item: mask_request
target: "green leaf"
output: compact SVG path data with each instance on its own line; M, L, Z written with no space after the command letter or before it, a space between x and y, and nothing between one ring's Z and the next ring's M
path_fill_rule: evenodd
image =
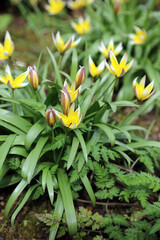
M51 204L53 204L54 197L54 193L53 184L51 173L52 172L48 171L46 180L48 192Z
M81 110L83 114L84 117L86 113L89 107L89 106L91 103L93 96L95 93L97 89L99 84L99 80L98 80L94 83L93 87L86 92L86 96L87 96L83 102L81 108Z
M1 120L0 121L0 126L1 126L17 134L24 134L24 132L14 126L9 123L5 122Z
M94 124L94 126L96 126L102 129L105 133L109 139L111 146L114 146L115 144L115 137L113 132L110 127L109 127L106 125L102 123L97 123L99 124Z
M1 169L6 158L8 153L9 153L9 151L11 147L16 136L17 135L9 135L5 142L0 146L0 154L1 152L0 161L0 169Z
M31 124L31 123L24 119L9 111L2 109L0 109L0 120L2 120L11 124L20 129L24 132L27 133L32 125Z
M17 175L18 174L15 175L11 174L13 175L8 175L2 178L2 180L0 180L0 188L5 188L14 184L18 182L22 179L22 177Z
M83 153L86 163L88 159L87 156L87 150L85 142L83 137L79 129L75 129L74 131L77 136L82 148Z
M64 169L59 169L58 172L58 181L60 190L62 197L64 207L66 215L67 225L68 223L69 234L72 235L76 234L77 232L77 222L76 218L75 209L74 207L72 195L70 185L67 174L66 173Z
M150 98L136 111L129 117L124 121L118 125L122 126L129 125L141 114L156 100L160 97L160 91L159 91L156 93Z
M56 214L58 214L59 218L61 218L63 213L64 209L63 203L60 191L58 193L57 199L56 201L53 215ZM57 228L53 230L51 230L49 236L49 240L54 240L56 236L57 231L59 226L59 224L58 224Z
M24 189L28 184L28 182L24 179L21 180L21 181L14 190L9 199L6 205L4 213L6 217L7 217L11 208L18 197L22 192Z
M90 198L94 207L96 204L96 200L95 195L92 188L89 180L87 176L86 175L83 177L81 177L81 179L86 189L86 191L87 191Z
M75 158L78 148L79 144L79 140L75 137L74 136L72 143L71 150L68 158L67 167L67 171L69 169L73 162Z
M14 230L15 230L14 226L14 222L17 215L21 210L25 204L28 200L30 196L35 189L38 185L39 184L34 184L36 185L31 186L26 193L23 199L17 208L12 215L11 220L11 225Z
M26 136L25 142L25 146L28 151L30 147L39 134L43 131L45 127L40 124L38 122L36 123L31 127Z
M27 157L28 154L25 148L23 147L18 146L20 147L15 147L11 148L11 151L10 149L9 154L18 155L25 157Z
M71 72L70 76L71 75L72 82L73 81L74 81L77 71L78 67L78 58L76 48L73 49L72 57Z
M34 171L36 167L36 165L39 159L41 152L42 151L45 144L48 139L48 137L41 137L38 141L35 147L30 153L26 159L22 167L21 175L23 176L23 177L28 179L28 182L30 182L32 178Z
M0 23L1 21L0 27L0 31L1 33L7 29L9 24L12 22L13 18L12 14L7 14L9 13L5 14L1 14L0 17Z
M63 85L62 79L60 73L59 68L58 70L58 65L57 64L54 56L48 47L47 46L47 50L50 56L53 63L56 75L57 81L59 86L62 87Z
M73 81L70 76L70 75L62 71L59 72L66 77L70 83L71 85Z
M42 172L42 188L44 192L45 190L46 185L48 170L49 172L49 167L47 167L43 169Z

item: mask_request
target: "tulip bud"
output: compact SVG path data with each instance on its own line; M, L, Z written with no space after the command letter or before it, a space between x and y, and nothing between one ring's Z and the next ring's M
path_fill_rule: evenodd
M35 64L32 68L31 66L27 69L29 69L29 72L28 77L29 81L31 84L34 90L37 90L38 88L39 82L39 78L37 70Z
M77 73L75 78L76 88L76 90L79 86L83 84L85 77L85 71L84 67L80 67L80 68Z
M55 112L53 108L49 108L49 110L48 108L45 114L45 117L47 122L50 127L53 127L56 121L56 116Z
M68 92L66 87L64 86L61 91L61 105L63 112L63 114L68 115L69 110L71 102L71 98L69 92Z
M118 14L121 9L121 1L120 0L116 0L116 2L114 4L114 11L116 15Z

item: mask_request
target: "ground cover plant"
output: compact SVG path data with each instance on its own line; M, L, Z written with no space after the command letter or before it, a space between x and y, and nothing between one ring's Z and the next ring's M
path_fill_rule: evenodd
M34 50L34 61L30 62L24 59L22 51L16 51L18 39L15 34L8 25L12 19L6 14L1 16L4 23L3 36L0 47L0 186L1 192L12 190L5 206L4 213L6 220L1 226L0 231L3 235L6 222L10 221L14 232L16 228L16 218L28 203L34 200L38 201L45 196L50 202L50 210L35 213L38 223L43 222L47 226L49 240L67 237L73 239L158 239L160 226L159 215L159 195L160 185L159 164L160 142L151 140L150 133L156 121L151 122L148 128L143 125L135 124L137 119L151 111L157 116L159 110L160 92L159 81L160 77L159 64L159 45L160 41L158 4L154 0L146 1L85 1L81 0L71 1L51 0L47 1L11 1L10 5L16 3L16 9L25 21L25 26L36 39L35 43L29 42ZM106 206L101 212L99 206Z

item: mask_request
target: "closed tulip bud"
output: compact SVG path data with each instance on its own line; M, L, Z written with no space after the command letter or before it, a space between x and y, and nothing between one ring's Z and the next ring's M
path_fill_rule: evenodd
M28 79L32 86L34 90L37 90L38 88L39 82L39 78L37 70L35 64L32 68L31 66L27 69L29 69Z
M76 89L81 85L83 84L85 77L85 71L84 67L80 67L80 68L77 73L76 76L75 81L76 85Z
M67 88L64 86L61 91L61 105L63 112L63 114L68 115L69 110L71 102L71 98L68 91L67 92Z
M53 127L56 121L56 116L55 112L53 108L49 108L49 110L48 108L45 114L45 117L47 122L50 127Z
M115 4L114 5L114 11L116 15L118 14L121 9L121 1L120 0L116 0Z

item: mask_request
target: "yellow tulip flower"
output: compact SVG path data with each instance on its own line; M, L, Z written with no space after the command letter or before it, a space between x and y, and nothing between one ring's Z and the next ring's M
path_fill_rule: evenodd
M67 82L68 81L65 81L64 84L64 86L67 90L70 96L71 102L72 104L75 100L76 102L76 98L77 99L81 89L81 85L77 90L76 88L76 84L74 81L71 87L70 88Z
M0 42L0 60L4 60L9 58L12 54L14 49L14 44L11 39L11 37L8 31L7 31L5 35L4 43L4 47Z
M146 41L147 35L146 31L145 30L141 30L141 29L135 26L134 28L136 33L134 34L129 34L129 38L131 39L130 43L134 45L138 45L142 44Z
M70 0L68 3L68 7L73 10L79 10L77 9L82 8L86 6L87 5L92 4L94 0L76 0L74 1Z
M75 105L73 104L72 104L69 110L69 111L68 115L63 114L57 111L55 111L55 112L57 116L61 121L64 126L70 128L70 129L74 129L78 127L78 126L82 120L83 115L82 114L80 118L80 107L78 107L78 108L75 112L74 109Z
M104 69L105 69L106 62L105 58L98 66L96 66L91 57L92 56L89 56L89 60L88 65L89 71L93 78L94 77L95 77L101 74Z
M52 35L53 42L55 46L59 52L61 54L62 54L67 51L67 50L72 48L78 45L81 40L81 38L77 39L79 40L74 41L75 36L73 34L72 36L68 41L67 43L64 43L63 39L61 37L60 32L57 32L56 36L55 38L53 32Z
M152 89L153 89L154 81L152 81L146 88L145 86L146 76L144 76L141 80L139 84L137 82L137 78L134 79L133 84L135 96L136 96L138 100L142 101L147 99L149 98L155 93L156 89L153 90L153 92ZM151 94L151 90L152 92Z
M29 70L28 68L27 71L23 73L14 79L13 78L11 74L11 72L9 67L7 64L5 72L6 76L7 77L1 76L0 77L0 81L5 84L7 85L14 90L16 88L20 88L24 87L30 83L23 83L25 79L28 76Z
M119 44L115 49L114 46L113 38L112 37L109 43L107 49L105 46L102 40L101 42L101 46L99 46L99 49L102 54L107 58L109 59L109 51L111 50L114 54L116 56L120 53L123 48L122 45L122 43L119 43Z
M127 62L127 53L124 54L122 58L120 63L119 64L115 56L111 50L110 51L110 58L111 64L109 65L106 61L106 65L108 69L111 73L117 77L122 77L131 67L134 61L133 59L130 63L126 64Z
M88 18L87 17L85 21L81 16L78 21L78 23L76 23L72 22L71 25L78 34L82 35L88 33L90 30L90 19Z
M52 15L58 14L58 13L62 11L65 6L65 2L61 0L48 0L49 4L50 5L46 5L46 10Z

